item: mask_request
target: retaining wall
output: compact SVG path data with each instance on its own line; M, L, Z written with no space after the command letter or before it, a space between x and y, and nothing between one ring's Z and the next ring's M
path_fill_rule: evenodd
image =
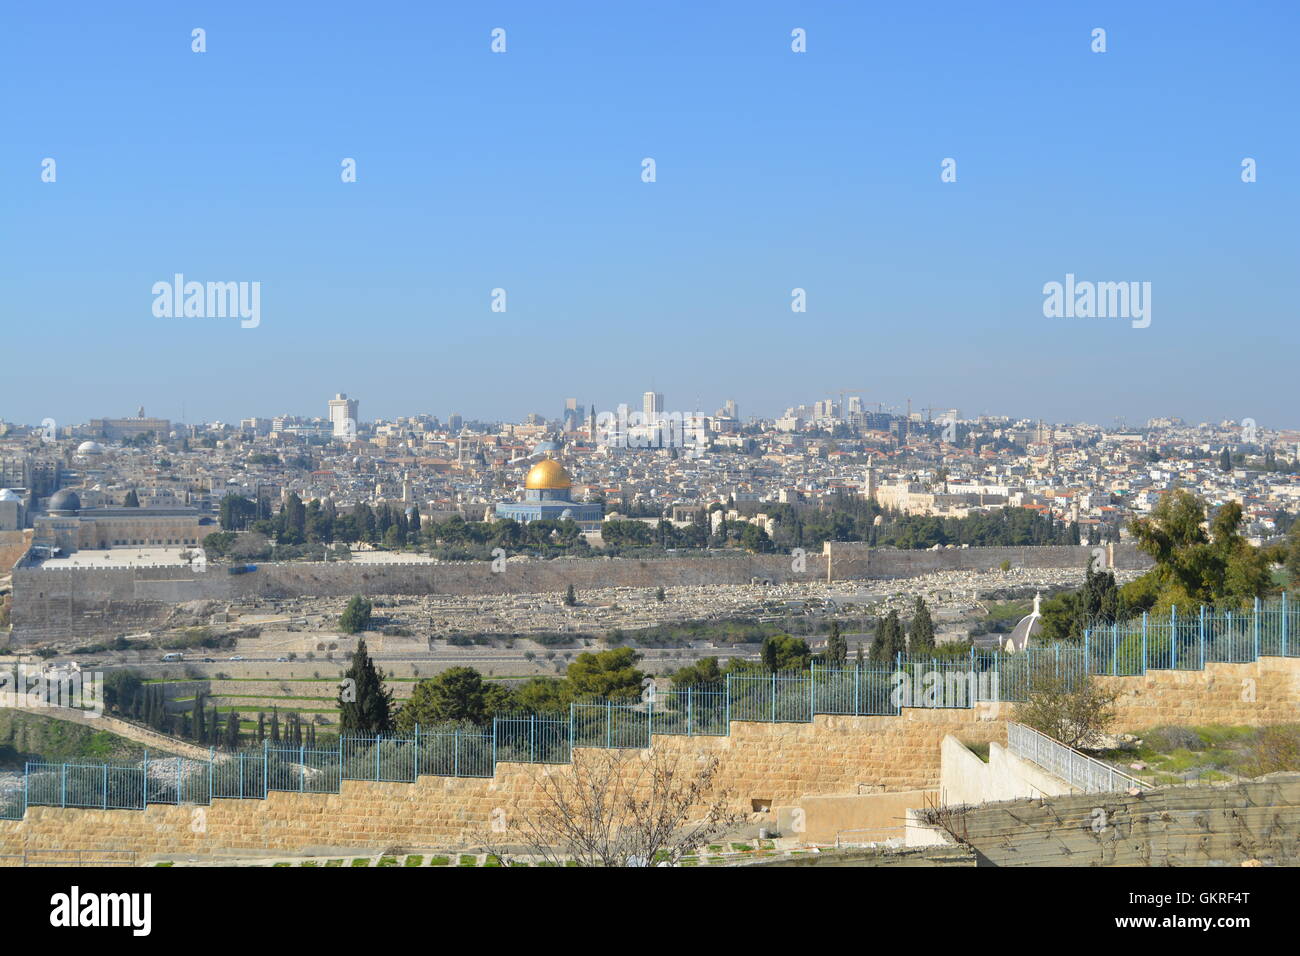
M29 808L21 821L0 821L0 857L32 850L93 846L135 849L144 857L185 854L334 852L338 848L432 847L479 843L489 833L493 811L500 809L510 818L547 810L540 783L545 774L570 774L570 766L499 763L494 778L420 777L416 784L343 781L338 795L272 792L266 800L216 800L208 807L149 805L144 811ZM950 734L964 741L1004 743L1007 711L983 705L969 709L904 709L900 716L852 717L817 715L811 723L733 722L727 737L655 736L654 750L696 761L718 757L718 787L731 790L735 808L750 812L757 801L772 807L793 805L807 795L856 793L868 788L891 792L937 788L940 783L941 741ZM1117 730L1133 730L1205 716L1209 722L1261 724L1295 720L1300 659L1287 657L1248 664L1208 664L1199 682L1180 672L1156 671L1140 677L1112 678L1123 689ZM1225 689L1254 679L1255 700L1230 702ZM1187 852L1192 832L1180 822L1179 853ZM1086 845L1098 852L1097 860L1116 859L1117 848ZM1293 833L1300 833L1300 817L1286 816ZM1270 826L1261 814L1253 814L1251 827ZM1188 705L1187 698L1202 693L1207 701ZM1083 797L1089 813L1099 797ZM1160 821L1144 820L1142 827L1160 827Z

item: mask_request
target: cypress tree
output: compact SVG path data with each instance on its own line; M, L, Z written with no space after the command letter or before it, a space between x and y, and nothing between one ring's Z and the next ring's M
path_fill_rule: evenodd
M918 653L934 652L936 644L933 622L927 605L923 598L918 595L911 625L911 630L908 647L911 652Z
M233 753L239 749L240 736L239 715L233 711L228 714L223 744L226 750Z
M843 668L847 662L847 642L841 634L841 629L838 621L832 621L828 638L825 659L828 666L834 668Z
M270 739L272 744L278 744L281 742L279 718L278 715L278 708L273 707L273 710L270 723Z
M365 640L360 638L349 669L345 672L338 699L340 710L340 731L369 734L386 734L391 732L393 718L392 693L384 686L384 673L370 658Z
M264 712L259 712L257 724L257 739L259 744L263 743L266 739L265 734L265 716Z

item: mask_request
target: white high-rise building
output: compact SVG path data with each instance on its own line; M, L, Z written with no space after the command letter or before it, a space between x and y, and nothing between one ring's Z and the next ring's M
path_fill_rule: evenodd
M334 398L328 402L329 417L332 427L333 437L337 439L351 439L356 437L358 420L358 400L348 398L345 393L338 393Z
M659 420L664 410L664 399L662 393L648 391L643 394L643 420L645 424L653 424Z

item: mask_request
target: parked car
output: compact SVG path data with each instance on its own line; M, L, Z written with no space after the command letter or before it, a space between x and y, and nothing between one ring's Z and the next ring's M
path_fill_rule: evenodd
M234 655L229 658L229 661L244 661L245 657L241 655Z

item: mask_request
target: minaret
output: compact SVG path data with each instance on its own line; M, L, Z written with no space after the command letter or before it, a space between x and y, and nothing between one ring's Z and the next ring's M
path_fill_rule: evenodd
M869 456L868 464L866 470L866 496L868 500L875 500L876 494L876 482L873 464L873 460L874 456Z

